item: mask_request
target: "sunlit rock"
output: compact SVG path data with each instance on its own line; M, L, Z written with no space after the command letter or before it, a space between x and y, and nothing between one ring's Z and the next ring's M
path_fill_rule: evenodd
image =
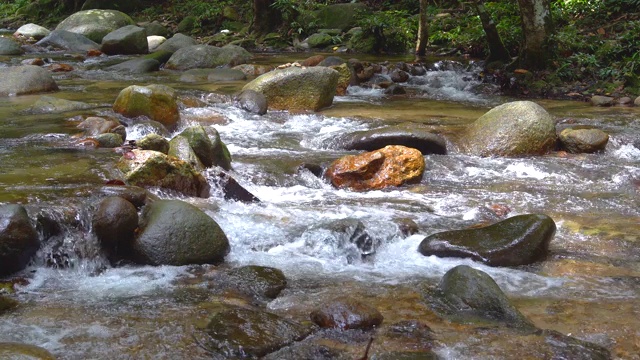
M96 43L100 43L105 35L124 26L131 25L135 25L134 21L125 13L115 10L101 10L95 9L93 10L87 10L76 12L65 19L57 25L56 30L64 30L83 35Z
M278 69L260 76L244 86L242 90L253 90L262 93L266 96L269 108L277 110L311 110L316 111L332 104L336 91L339 75L337 71L323 67L302 68L298 67L289 67L282 69Z
M332 300L320 305L317 309L311 312L310 316L312 321L323 328L335 328L344 330L349 329L371 329L381 324L383 320L382 314L375 308L364 303L348 297L341 297Z
M131 118L139 116L145 116L152 120L159 122L170 130L175 129L180 118L179 110L177 100L177 95L174 89L164 85L153 84L146 86L131 85L120 92L113 105L113 110L118 113Z
M229 242L224 232L214 220L204 212L191 204L178 200L157 200L147 205L144 210L140 222L140 231L133 243L133 256L137 261L154 265L168 265L213 264L222 262L230 250Z
M603 131L598 129L578 128L567 128L560 132L559 139L563 147L570 153L592 153L604 150L609 140L609 135Z
M462 150L468 154L479 156L524 156L545 154L554 148L556 140L555 123L549 113L542 107L531 101L517 101L501 105L490 110L470 125L461 139Z
M378 150L357 155L348 155L333 162L327 170L325 175L333 185L339 188L346 188L360 191L381 189L393 186L398 186L420 180L425 169L425 162L421 152L415 149L402 146L391 145Z
M189 196L208 197L209 193L210 187L205 178L188 163L184 161L164 154L156 151L135 149L124 155L115 166L124 174L125 180L129 185L144 187L158 187L173 190Z
M48 29L39 25L31 23L29 23L19 27L13 35L20 35L25 37L34 39L39 40L49 35L51 31Z
M0 68L0 77L3 81L0 81L0 96L8 96L49 92L58 90L58 86L48 71L37 66L31 65Z
M147 135L140 139L136 141L136 145L139 149L144 150L152 150L160 152L166 154L168 154L170 146L169 141L163 137L157 134L152 133Z
M486 227L441 232L426 237L420 244L418 250L425 256L434 255L440 257L457 257L470 258L492 266L516 266L529 264L542 260L547 256L549 244L555 233L556 229L555 223L550 217L540 214L528 214L515 216Z
M14 204L8 204L6 205L0 205L0 276L9 275L22 269L27 265L31 258L36 252L40 244L37 233L26 211L23 206Z

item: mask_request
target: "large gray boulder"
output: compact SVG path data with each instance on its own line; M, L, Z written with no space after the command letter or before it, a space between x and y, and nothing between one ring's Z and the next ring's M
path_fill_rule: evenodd
M23 206L14 204L0 205L0 276L6 276L23 269L27 265L31 258L36 252L40 244L37 233L31 222L27 213Z
M102 52L108 55L125 54L144 54L148 53L148 46L146 30L143 28L132 25L128 25L108 33L102 40L102 44L101 46Z
M201 210L191 204L178 200L157 200L145 207L141 221L141 230L133 245L135 256L141 262L156 265L179 265L216 263L222 262L230 249L228 240L223 231L213 219Z
M191 37L180 33L177 33L168 39L155 49L158 51L164 51L174 53L179 49L191 46L197 45L197 41Z
M45 37L50 34L51 30L36 24L31 23L20 26L13 35L20 35L29 38L33 38L39 40Z
M467 154L479 156L524 156L545 154L554 148L556 141L555 123L549 113L542 107L531 101L516 101L501 105L490 110L470 125L461 140L462 150Z
M37 66L30 65L0 68L0 92L0 96L20 95L54 91L58 90L58 86L48 71Z
M54 30L48 35L36 43L36 45L43 46L49 46L74 52L86 52L90 50L100 50L100 45L81 34L71 32L64 30Z
M77 12L71 15L58 24L55 30L65 30L85 36L96 43L100 43L105 35L124 26L131 25L135 25L135 22L127 15L121 11L113 10L92 9Z
M244 86L242 90L253 90L264 94L267 99L269 108L279 110L311 110L316 111L332 104L336 91L339 75L337 71L324 67L313 67L307 68L289 67L284 69L275 70L260 76Z
M470 258L492 266L516 266L530 264L545 258L548 252L549 243L555 234L556 228L555 222L549 217L541 214L528 214L515 216L492 225L480 228L447 231L434 234L427 237L421 242L418 249L420 253L426 256L434 255L440 257L461 257Z
M10 38L4 37L0 37L0 55L20 55L24 53L24 51L21 47L17 42Z
M199 68L213 68L226 65L233 66L245 63L253 56L250 53L241 47L233 45L227 45L223 47L218 47L207 45L194 45L178 49L167 62L165 67L169 69L180 70L185 70Z

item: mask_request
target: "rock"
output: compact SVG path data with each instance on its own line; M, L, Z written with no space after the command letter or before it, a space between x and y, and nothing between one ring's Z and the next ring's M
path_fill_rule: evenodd
M340 297L323 304L317 309L312 311L310 315L312 321L323 328L337 328L342 330L353 329L371 329L381 324L383 320L382 314L375 308L354 299L347 297Z
M229 242L223 231L213 219L201 210L191 204L178 200L157 200L145 207L140 224L140 232L133 244L134 253L137 260L152 265L173 265L178 266L192 264L213 264L222 262L230 250Z
M178 49L167 62L165 66L168 69L181 70L185 70L197 68L213 68L221 66L235 66L247 62L252 56L250 53L241 47L233 45L227 45L223 47L218 47L207 45L194 45Z
M74 70L74 69L71 65L62 63L54 63L48 66L48 70L51 72L69 72Z
M81 10L102 9L109 9L118 10L127 13L133 12L141 9L143 5L140 0L86 0L82 6Z
M580 128L566 128L559 135L559 139L563 147L570 153L593 153L601 151L605 149L609 139L609 135L603 131L598 129Z
M253 90L244 90L237 96L236 101L239 107L251 113L262 115L266 113L268 108L267 98L263 94Z
M239 70L243 72L246 76L250 76L252 77L262 75L268 72L273 70L273 67L268 65L246 64L242 64L233 67L232 69Z
M18 307L19 303L15 300L11 298L1 295L0 296L0 316Z
M92 107L92 105L82 102L68 100L50 96L42 96L29 108L29 112L37 114L41 114L60 113L87 109Z
M262 358L262 360L302 360L300 359L309 360L353 360L353 356L349 356L348 351L331 348L325 345L316 344L302 341L304 342L297 342L291 345L269 354Z
M184 34L176 33L172 37L168 39L155 50L158 51L164 51L174 53L178 50L182 48L193 46L197 44L196 40Z
M130 152L125 154L115 166L125 175L126 182L130 185L145 187L158 187L173 190L189 196L208 197L210 187L205 178L186 162L155 151L134 149Z
M74 52L87 52L93 50L99 50L101 45L84 36L83 35L64 30L55 30L35 44L43 47L50 46Z
M592 105L597 106L603 107L610 106L614 105L615 100L613 97L605 96L595 95L591 97L590 101Z
M528 214L515 216L486 227L460 230L445 231L428 236L419 245L418 251L426 256L434 255L440 257L459 257L470 258L491 266L516 266L530 264L543 259L547 256L549 243L555 234L556 228L555 222L549 216L538 214Z
M101 51L107 55L132 54L145 54L149 52L146 30L143 28L132 25L128 25L117 29L105 35L101 43Z
M156 21L152 21L152 22L140 25L145 29L148 36L158 36L162 37L166 39L169 35L169 30L164 26L158 22Z
M462 138L461 144L463 151L470 155L481 156L524 156L545 154L554 148L556 140L555 123L547 111L540 106L530 101L517 101L501 105L490 110L469 126Z
M120 92L113 105L113 110L127 117L145 116L162 124L170 130L175 129L180 118L176 92L173 88L164 85L154 84L146 86L131 85Z
M165 37L156 35L150 35L152 36L147 36L147 44L149 52L151 52L156 51L158 47L162 44L168 40Z
M253 296L260 298L274 299L286 288L287 282L286 278L282 271L276 268L253 265L233 269L227 273L230 283L234 285L239 290Z
M111 196L101 200L98 205L92 217L92 228L95 234L102 246L107 252L114 253L120 248L124 246L129 246L134 237L134 233L138 226L138 214L136 208L132 203L121 197L117 196Z
M138 58L137 59L133 59L114 65L107 67L106 70L126 73L137 74L143 74L158 71L160 68L161 63L157 60L154 59Z
M341 58L336 56L328 56L319 63L318 66L330 67L334 68L342 65L347 63Z
M58 87L48 71L37 66L31 65L25 65L21 66L0 68L0 77L2 80L0 83L0 96L9 96L29 94L54 91L58 90Z
M0 358L10 360L57 360L50 352L43 348L33 345L10 342L0 342Z
M190 33L195 29L198 24L198 19L194 16L186 16L178 23L177 27L177 31L180 33Z
M304 338L309 334L310 328L271 313L249 309L239 308L227 308L213 314L205 330L210 337L204 342L206 347L214 349L227 358L241 357L246 358L258 358L266 355Z
M529 331L535 330L534 325L512 305L495 281L485 273L465 265L459 265L448 271L443 277L438 286L442 299L441 307L437 310L442 312L451 321L462 323L499 323Z
M428 351L410 351L412 352L406 351L408 352L389 352L376 355L376 360L437 360L440 358L434 352Z
M243 72L239 70L221 68L219 69L191 69L184 72L181 76L179 81L188 82L225 82L246 80L246 76Z
M205 167L219 166L226 170L231 169L231 159L226 156L224 148L226 148L222 142L218 133L215 129L208 129L210 133L207 133L203 127L199 125L186 128L179 136L184 137L199 159Z
M115 10L85 10L74 13L58 24L55 30L64 30L83 35L96 43L100 43L105 35L124 26L131 25L135 25L134 21L125 13Z
M618 100L618 104L622 106L629 106L633 105L633 100L629 97L623 97L619 99Z
M24 51L21 47L17 42L10 38L0 36L0 55L20 55L24 53Z
M308 227L301 236L305 241L305 245L315 255L322 253L326 256L334 259L338 257L344 257L349 265L359 261L375 253L381 242L380 239L372 238L367 231L364 224L360 220L351 218L345 218L332 221L327 223L323 223ZM328 252L326 247L329 247L337 250Z
M120 125L119 121L112 119L107 119L99 117L88 117L82 122L76 128L83 130L85 135L90 137L94 137L101 134L108 133Z
M425 168L424 158L418 150L402 146L392 145L378 150L357 155L348 155L333 162L326 171L325 175L336 188L347 188L358 191L377 190L392 186L399 186L403 184L415 182L420 180Z
M397 84L392 84L386 88L384 92L387 95L401 95L406 94L406 90L404 87Z
M221 170L215 171L214 169L215 176L215 180L217 187L221 189L223 196L225 200L238 201L247 203L260 202L258 198L243 187L232 177L227 173Z
M157 50L150 54L148 54L143 56L143 59L148 59L155 60L162 64L166 63L172 55L173 53L165 51L159 50Z
M21 35L28 38L33 38L39 40L49 35L52 32L48 29L39 25L31 23L23 25L17 29L14 35Z
M0 276L6 276L21 270L27 265L31 258L36 252L40 245L37 232L33 226L26 211L23 206L14 204L0 205Z
M253 90L261 93L265 95L270 108L278 110L311 110L316 111L320 109L331 105L335 94L339 75L337 71L323 67L313 67L304 69L297 67L290 67L288 68L275 70L260 76L244 86L243 90Z
M195 170L200 172L204 170L205 167L192 148L189 143L188 139L182 136L178 135L173 138L169 141L169 148L168 155L189 163Z
M157 198L157 197L149 192L145 189L140 187L133 186L119 185L106 185L97 189L98 194L109 197L119 197L124 199L132 204L137 208L139 208L143 206Z
M140 139L136 143L137 147L142 150L152 150L160 152L166 154L168 154L170 146L169 141L163 137L157 134L152 133L147 135Z
M592 360L608 360L612 359L610 351L602 346L569 336L563 334L553 330L542 330L539 334L545 338L545 343L550 345L553 351L552 359L569 359Z
M117 133L104 133L96 136L93 138L97 141L100 148L115 148L119 147L123 145L124 141L123 137Z
M409 80L409 74L406 72L399 69L393 69L389 74L390 77L393 82L398 83L403 83Z
M639 96L633 101L635 102L633 102L635 106L640 106L640 96Z
M354 76L351 70L347 64L343 63L343 64L335 66L329 66L338 72L339 76L337 85L336 90L336 95L342 96L346 95L348 86L350 85L352 77Z
M301 62L301 66L306 67L311 67L316 66L322 61L326 58L322 55L315 55L306 59Z
M322 33L315 33L310 36L306 39L303 41L307 42L310 48L323 48L328 46L332 44L332 38L330 35Z
M433 133L430 128L421 126L413 123L406 123L398 125L376 129L360 131L344 135L330 141L330 145L335 148L349 150L358 150L373 151L389 145L401 145L419 150L423 155L434 154L447 154L445 139Z
M355 25L358 14L370 12L368 8L364 3L346 3L344 4L335 4L322 7L316 14L320 27L324 28L347 30Z

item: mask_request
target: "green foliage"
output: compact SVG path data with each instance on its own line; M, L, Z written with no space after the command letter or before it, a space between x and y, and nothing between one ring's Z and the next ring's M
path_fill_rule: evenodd
M376 44L374 50L398 53L405 52L413 46L417 35L418 25L418 21L416 17L410 15L406 10L387 10L370 13L360 14L357 22L357 26L361 27L365 37L374 37Z

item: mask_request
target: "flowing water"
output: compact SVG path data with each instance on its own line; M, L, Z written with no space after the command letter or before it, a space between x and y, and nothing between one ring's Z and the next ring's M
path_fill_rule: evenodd
M114 115L109 108L120 90L131 84L163 83L177 88L183 98L201 105L181 109L181 128L197 123L216 127L233 156L233 173L238 181L262 201L254 204L226 201L215 190L209 199L181 198L205 210L224 230L232 244L225 267L255 264L281 268L289 280L289 286L267 309L295 319L306 319L313 306L334 296L349 294L376 306L385 315L385 325L406 319L426 322L435 332L435 350L442 359L500 359L543 358L534 342L452 324L433 315L418 288L437 284L445 271L464 263L489 273L520 309L540 328L551 329L608 347L619 359L640 359L640 211L638 194L640 178L640 110L636 108L595 108L581 102L537 101L561 124L594 125L612 136L604 154L570 155L557 154L528 158L480 158L458 154L449 142L449 155L425 155L427 169L420 183L392 190L361 192L337 190L305 170L297 171L299 163L325 164L349 152L332 149L332 140L341 134L409 122L424 124L448 139L454 139L461 129L492 107L511 100L484 94L472 67L453 62L438 62L426 75L409 79L407 96L385 97L381 90L352 87L346 96L336 97L333 106L317 113L295 114L274 111L262 116L251 115L229 104L208 104L204 101L211 92L233 94L243 83L179 83L179 74L166 71L140 76L119 75L100 70L109 59L79 60L49 53L54 61L71 62L76 71L54 75L62 91L50 95L90 103L93 109L61 114L32 114L28 109L41 95L0 98L0 203L24 203L32 217L46 217L64 224L54 244L44 244L33 265L20 275L15 296L24 304L16 311L0 319L0 341L17 341L45 347L61 359L206 359L212 356L194 343L192 333L206 315L208 294L201 278L207 267L109 267L89 230L87 206L97 201L93 190L115 176L113 165L120 155L108 149L87 149L76 145L80 115ZM527 213L545 213L554 219L558 227L548 260L531 266L515 268L493 268L465 259L446 259L419 255L416 247L427 234L497 221L492 207L509 210L508 216ZM331 231L332 224L345 219L361 221L377 246L375 253L363 258L353 243ZM387 351L409 351L416 348L414 343L385 341L372 346L372 356ZM151 130L146 125L128 126L128 139L138 139ZM405 237L399 224L410 219L418 225L419 233ZM262 57L260 63L283 63L290 60L283 57ZM337 340L338 346L361 356L364 346L350 347ZM15 64L19 59L5 59L4 64ZM160 197L173 196L156 190Z

